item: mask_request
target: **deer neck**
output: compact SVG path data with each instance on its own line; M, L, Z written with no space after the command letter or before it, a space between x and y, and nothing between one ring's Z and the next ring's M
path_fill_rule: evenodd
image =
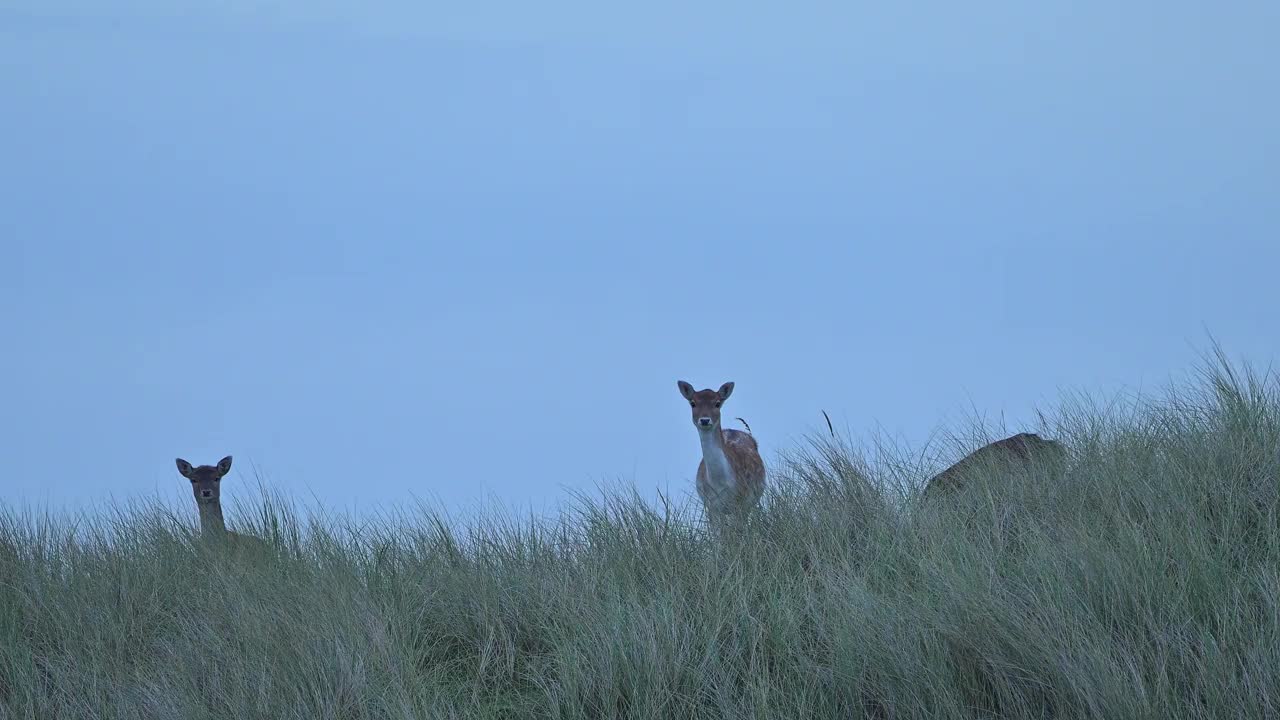
M223 514L219 503L202 504L199 507L200 522L202 533L206 535L221 535L226 533L226 528Z
M708 482L713 485L722 488L734 487L736 480L725 446L724 436L721 428L717 427L706 431L699 429L699 436L701 443Z

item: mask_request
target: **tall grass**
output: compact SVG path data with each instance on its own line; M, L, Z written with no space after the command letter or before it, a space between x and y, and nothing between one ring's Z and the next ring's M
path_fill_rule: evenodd
M1256 718L1280 716L1280 398L1274 378L1217 364L1195 386L1119 410L1077 402L1061 409L1049 429L1071 449L1067 464L987 474L944 501L922 502L918 463L881 457L870 463L846 443L824 437L771 463L774 485L765 508L747 524L716 540L687 506L653 508L627 492L579 502L556 521L483 518L459 530L432 514L367 524L321 517L303 520L278 500L266 502L247 529L271 540L279 556L235 564L198 539L193 519L153 507L131 508L75 526L70 518L0 512L0 718L743 718L826 717L929 718Z

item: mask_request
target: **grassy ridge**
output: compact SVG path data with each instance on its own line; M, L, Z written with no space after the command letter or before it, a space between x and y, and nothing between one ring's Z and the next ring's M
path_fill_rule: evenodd
M456 532L434 517L363 527L325 519L302 522L278 502L264 504L252 530L274 541L280 557L233 564L193 537L194 520L143 507L73 529L69 519L0 513L0 718L770 718L793 717L1259 718L1280 716L1280 394L1275 381L1220 363L1195 387L1118 411L1068 406L1046 431L1071 448L1067 465L978 478L958 497L925 505L908 485L924 478L887 459L870 466L844 444L819 440L771 464L774 485L767 508L735 536L713 543L683 509L657 512L625 493L582 503L558 522L486 520Z

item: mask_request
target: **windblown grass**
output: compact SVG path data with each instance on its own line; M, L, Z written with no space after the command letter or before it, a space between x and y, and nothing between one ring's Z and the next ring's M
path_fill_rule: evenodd
M458 530L433 515L364 525L320 517L302 521L281 501L267 501L247 529L273 541L279 556L243 566L228 562L196 538L193 519L153 507L130 509L88 521L0 512L0 718L825 718L1259 718L1280 716L1280 400L1275 379L1217 363L1196 386L1120 410L1077 402L1063 409L1046 431L1071 449L1067 465L981 478L947 502L921 502L919 463L882 457L871 463L846 444L825 436L771 464L775 486L754 521L716 542L685 507L652 508L626 492L578 503L557 521L483 519Z

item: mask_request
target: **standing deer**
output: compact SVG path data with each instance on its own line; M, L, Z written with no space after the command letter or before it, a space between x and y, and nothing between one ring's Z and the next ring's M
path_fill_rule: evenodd
M205 539L226 542L237 550L264 551L270 547L262 540L256 537L227 531L220 502L220 480L231 470L232 456L226 456L214 466L204 465L194 467L184 459L176 458L176 465L181 475L190 481L199 513L202 535Z
M765 468L758 450L757 442L750 433L732 429L723 429L721 425L721 406L730 396L734 387L734 382L725 382L718 391L707 389L697 391L687 382L680 380L677 384L681 394L691 405L693 423L698 432L703 456L696 473L696 488L709 518L714 522L749 512L758 504L765 488Z

